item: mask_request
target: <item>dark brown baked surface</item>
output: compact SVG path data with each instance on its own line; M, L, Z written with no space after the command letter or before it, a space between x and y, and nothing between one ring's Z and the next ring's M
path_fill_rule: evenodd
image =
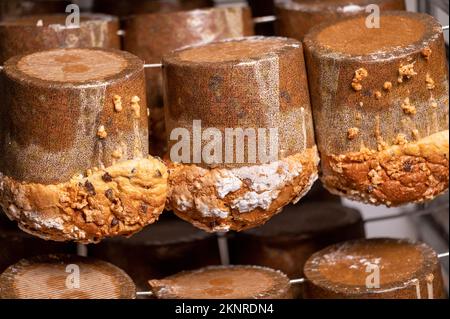
M111 264L90 258L81 257L70 255L45 255L22 260L8 268L0 277L0 298L5 299L135 299L136 291L133 281L122 270Z

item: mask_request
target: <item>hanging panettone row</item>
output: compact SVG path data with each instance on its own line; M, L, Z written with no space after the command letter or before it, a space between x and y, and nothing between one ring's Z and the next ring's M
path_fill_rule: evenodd
M166 122L169 138L169 157L165 164L148 156L148 124L143 61L126 52L95 49L63 49L39 52L12 58L5 63L3 72L5 96L2 108L0 173L0 201L7 215L18 222L21 228L46 239L96 242L107 236L130 235L156 220L164 207L170 208L180 217L207 231L243 230L263 224L286 205L303 197L316 178L319 158L316 148L302 45L296 39L251 37L188 47L165 55L163 62ZM433 18L419 14L392 12L381 16L382 31L365 27L363 18L346 19L336 24L317 27L306 39L306 56L315 122L315 133L322 159L322 179L326 187L335 193L375 204L397 205L431 199L448 188L448 101L447 74L441 27ZM338 36L344 41L332 41Z
M23 230L46 239L62 241L96 242L106 237L133 234L156 220L165 206L168 189L168 171L160 160L148 157L148 136L143 61L126 52L97 49L57 49L13 57L4 64L5 101L3 111L0 169L1 173L0 203L8 217L16 221ZM244 80L251 79L260 86L265 81L273 82L268 90L278 89L277 83L260 77L266 65L272 66L276 63L285 70L280 95L275 99L265 92L254 92L255 101L242 106L240 121L246 116L250 128L261 119L261 115L269 111L264 129L292 126L299 126L299 131L285 130L280 133L281 159L273 162L256 163L247 170L245 163L221 170L211 170L211 174L236 174L234 181L241 189L227 189L227 181L218 176L218 182L225 182L215 195L218 200L234 206L234 213L241 219L233 223L230 209L230 218L212 215L197 224L195 215L184 217L204 229L212 230L248 228L265 222L285 205L306 193L317 175L317 154L314 144L305 73L299 72L303 66L300 43L292 40L251 38L238 41L223 42L216 45L236 45L238 59L240 48L250 45L250 56L261 59L248 68L245 61L237 73ZM189 166L181 170L183 164L170 164L174 178L170 184L175 186L178 177L181 186L190 180L182 180ZM183 189L174 187L168 200L174 202L179 200L177 193ZM200 201L205 197L199 196L193 214L205 210ZM214 125L212 118L204 117L204 123ZM289 68L292 62L298 66L292 73ZM224 120L221 125L231 124L237 126L239 122L228 122ZM237 92L245 102L245 92ZM221 207L205 207L217 212ZM196 108L191 115L201 116ZM261 108L258 115L252 106ZM256 185L247 184L253 178ZM284 113L280 114L278 107L283 108ZM298 88L294 83L304 83ZM243 196L242 203L236 195ZM271 107L271 100L278 104ZM195 165L194 169L205 169ZM274 66L271 72L278 72Z

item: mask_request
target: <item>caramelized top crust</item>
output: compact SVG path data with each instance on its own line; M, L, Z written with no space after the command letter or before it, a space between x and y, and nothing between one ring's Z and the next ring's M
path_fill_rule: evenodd
M143 69L143 61L128 52L110 49L106 50L97 48L83 49L78 49L56 49L33 53L26 55L16 56L10 59L5 63L4 70L7 76L17 81L33 83L34 85L47 86L52 83L57 83L61 85L74 86L82 88L88 85L93 86L104 86L106 81L120 81L120 77L126 79L136 72Z
M38 52L25 56L17 62L17 66L20 71L32 77L46 81L65 82L75 82L82 83L88 81L102 80L110 76L122 72L128 63L124 58L118 55L107 52L97 51L89 51L81 49L74 49L69 52L62 50L57 50L49 52Z
M357 55L366 55L385 50L391 50L397 47L402 47L407 46L421 40L424 34L425 28L423 21L401 16L381 16L380 28L367 28L366 23L366 17L360 17L338 23L327 27L318 33L316 40L323 46L331 50L346 54ZM351 30L353 32L345 32Z
M150 286L158 298L163 299L169 298L184 299L250 299L255 298L259 299L284 297L287 293L289 286L289 280L283 273L267 268L247 266L213 266L189 272L183 272L162 280L153 280L149 281Z
M389 11L381 13L380 22L380 28L367 28L366 23L366 17L355 17L324 23L313 28L309 34L305 37L305 45L320 55L335 57L341 56L345 57L360 58L373 60L388 59L394 56L402 56L414 52L418 46L425 46L428 42L432 41L438 36L442 34L442 27L433 17L425 14L399 11Z
M226 40L212 43L205 45L192 46L172 52L164 57L164 63L177 63L181 64L185 62L197 64L212 63L231 63L238 64L245 63L245 61L253 62L264 59L276 57L283 52L292 49L299 49L300 43L296 40L279 37L256 37L246 37L238 39Z

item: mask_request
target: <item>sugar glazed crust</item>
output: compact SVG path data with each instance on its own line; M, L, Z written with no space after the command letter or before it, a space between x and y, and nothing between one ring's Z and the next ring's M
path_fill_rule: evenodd
M150 157L143 159L139 159L121 162L105 169L99 169L88 176L79 175L64 183L47 185L38 183L29 183L21 182L0 174L0 205L9 218L18 222L18 226L23 230L39 237L58 241L73 240L84 243L98 242L101 238L120 235L129 236L157 220L163 209L166 201L168 172L164 164L158 160Z
M375 40L371 40L375 33L351 22L364 18L345 19L336 24L327 24L316 27L305 39L306 55L314 114L316 138L321 156L322 180L326 188L335 194L375 205L397 206L404 204L431 200L448 188L448 171L449 161L448 138L448 74L441 26L431 16L393 11L382 15L381 25L390 28L391 32L383 33L387 38L379 37ZM360 33L367 37L366 43L345 47L345 37ZM347 30L346 35L339 33L342 38L330 45L334 34L342 29ZM393 41L395 47L389 48L389 41ZM391 30L398 30L398 36ZM371 48L372 44L381 48ZM402 28L406 23L408 30Z
M281 212L282 208L291 202L296 202L307 193L317 178L317 168L319 161L317 150L314 146L301 154L293 155L279 161L267 164L229 169L207 169L195 165L169 164L170 180L169 178L170 192L168 196L169 208L173 210L177 216L208 232L227 231L232 230L239 231L258 226L266 222L274 215Z

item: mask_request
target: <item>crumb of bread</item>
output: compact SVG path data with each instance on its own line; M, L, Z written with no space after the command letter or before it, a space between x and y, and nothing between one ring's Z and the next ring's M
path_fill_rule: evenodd
M375 186L380 184L383 183L383 179L382 178L379 174L375 169L371 169L373 170L369 171L368 175L372 184L375 185Z
M123 154L122 150L120 148L115 150L111 153L111 156L116 159L118 159L122 158Z
M414 66L415 62L412 63L404 65L403 64L399 66L398 73L399 74L398 81L400 83L402 83L405 77L408 79L418 74L414 71Z
M409 98L406 98L401 105L401 107L403 110L405 114L412 115L414 115L418 112L413 104L412 105Z
M404 145L408 143L408 141L405 134L400 134L402 133L398 134L394 140L393 144L394 143L396 145Z
M393 85L392 86L392 82L388 81L386 81L383 86L383 89L387 91L390 91L391 90Z
M349 140L353 140L354 139L358 136L359 132L359 129L355 127L348 129L347 133L347 137Z
M429 47L425 47L421 52L422 56L427 60L429 60L430 57L432 53L432 51Z
M107 133L105 129L104 125L103 125L99 126L99 127L97 131L97 136L101 139L103 139L107 137Z
M380 99L382 97L382 93L379 91L375 91L374 95L376 99Z
M435 87L435 83L434 81L429 74L428 72L426 75L426 86L428 90L433 90Z
M368 76L368 72L366 69L362 68L361 68L357 70L356 69L352 82L352 88L356 91L360 91L362 90L362 86L361 82Z
M118 95L114 95L113 98L114 108L116 112L121 112L123 108L122 105L121 97Z

